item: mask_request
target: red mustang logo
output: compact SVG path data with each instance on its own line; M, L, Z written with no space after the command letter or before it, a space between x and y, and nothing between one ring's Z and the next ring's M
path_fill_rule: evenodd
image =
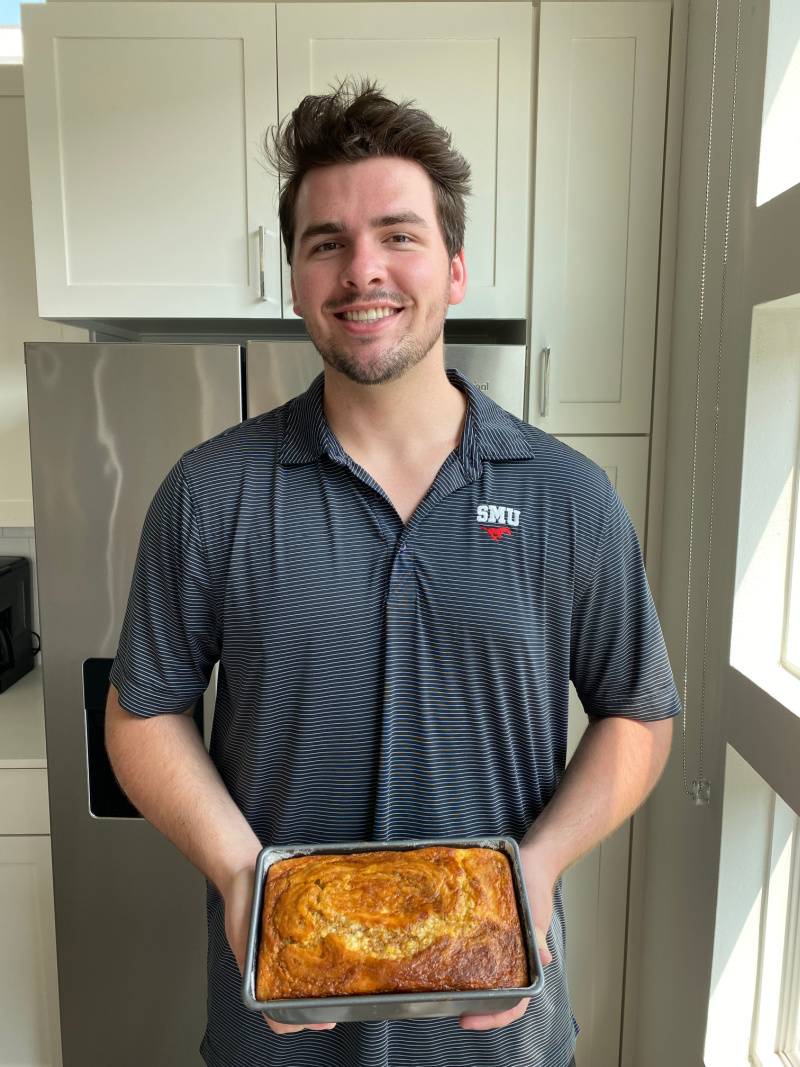
M511 536L511 531L508 526L496 527L481 526L480 528L486 531L494 542L496 542L500 540L504 534Z

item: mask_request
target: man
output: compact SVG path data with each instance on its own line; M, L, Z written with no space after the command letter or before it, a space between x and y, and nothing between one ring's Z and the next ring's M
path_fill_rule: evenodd
M135 804L209 879L209 1023L201 1050L210 1067L400 1065L567 1067L573 1056L576 1030L566 988L560 874L628 816L650 792L665 763L678 701L630 520L604 474L584 457L498 408L461 376L443 368L443 327L448 305L463 300L468 282L462 242L469 168L427 114L386 100L373 85L345 83L329 96L307 97L271 142L271 161L282 170L281 227L291 268L294 304L326 365L307 393L186 453L158 490L146 522L108 704L107 745L120 782ZM262 844L499 835L517 837L546 970L545 992L534 1002L495 1016L295 1027L264 1020L241 1006L239 988L255 859ZM210 759L189 715L217 660L221 667ZM565 775L569 678L573 678L591 723Z

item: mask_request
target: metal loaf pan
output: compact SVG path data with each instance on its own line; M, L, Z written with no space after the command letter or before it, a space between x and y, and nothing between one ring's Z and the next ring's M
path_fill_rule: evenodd
M349 843L266 848L258 856L241 997L247 1008L265 1013L275 1021L288 1024L403 1019L497 1013L513 1008L522 998L540 995L544 985L544 977L516 841L510 838L496 837ZM483 990L379 994L264 1001L256 1000L256 970L260 943L264 890L268 869L272 863L289 858L314 854L349 854L373 851L407 851L430 846L442 846L460 848L486 848L504 852L510 860L518 907L527 953L531 984L524 988Z

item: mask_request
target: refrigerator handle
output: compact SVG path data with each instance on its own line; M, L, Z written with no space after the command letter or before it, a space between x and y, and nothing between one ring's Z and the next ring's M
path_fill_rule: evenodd
M541 350L541 371L540 394L540 415L547 418L549 405L550 354L550 348L546 347Z
M264 247L265 243L265 228L261 225L258 230L259 244L259 295L262 300L266 300L265 285Z

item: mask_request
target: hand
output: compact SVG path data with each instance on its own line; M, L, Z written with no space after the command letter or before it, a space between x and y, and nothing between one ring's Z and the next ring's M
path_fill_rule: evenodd
M504 1027L522 1017L530 1002L530 998L524 998L518 1004L504 1012L484 1015L460 1015L460 1024L463 1029L485 1030ZM543 964L549 962L552 958L547 947L545 934L535 925L536 938Z
M552 921L553 903L553 893L556 879L546 870L536 855L521 847L520 854L522 870L524 876L542 964L546 967L552 960L552 955L546 943L546 935Z
M250 913L255 873L253 867L247 867L236 872L227 884L223 896L225 907L225 923L226 935L240 972L243 973ZM334 1028L335 1023L316 1023L304 1025L284 1024L271 1019L266 1014L261 1013L272 1031L277 1034L291 1034L305 1029L316 1030L325 1030Z
M547 945L546 936L552 918L554 881L545 872L533 855L521 850L522 867L528 893L537 942L543 967L552 962L552 955ZM525 1013L531 998L525 998L514 1007L502 1013L479 1015L461 1015L459 1024L466 1029L485 1030L504 1027L520 1018Z

